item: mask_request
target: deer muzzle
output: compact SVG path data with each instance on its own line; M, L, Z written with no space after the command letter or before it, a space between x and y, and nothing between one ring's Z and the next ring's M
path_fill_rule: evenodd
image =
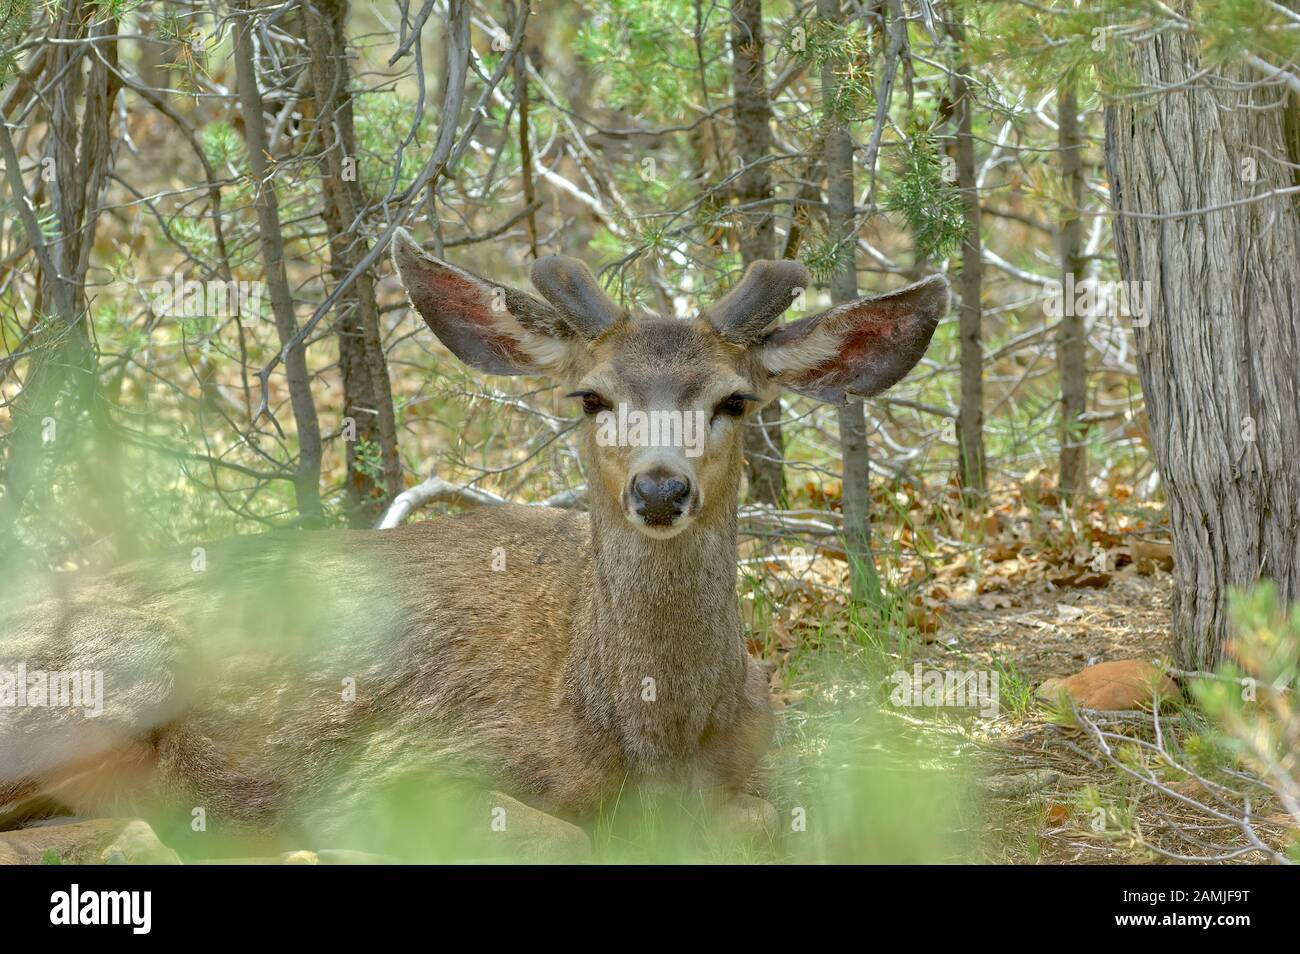
M700 496L697 485L687 468L659 462L634 471L624 493L624 509L630 521L649 536L664 538L676 535L688 525L699 508Z

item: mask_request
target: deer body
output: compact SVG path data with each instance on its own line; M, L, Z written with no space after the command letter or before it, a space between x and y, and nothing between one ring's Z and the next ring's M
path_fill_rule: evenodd
M189 550L81 581L6 615L8 655L26 644L29 669L105 671L106 707L97 724L64 710L18 709L8 717L27 726L27 746L45 747L52 763L0 787L0 813L55 791L64 809L88 818L127 804L142 814L168 810L161 800L211 807L233 823L274 828L289 811L321 798L335 810L354 796L327 788L356 781L355 798L426 756L494 776L512 793L553 813L582 816L630 778L668 776L730 791L742 791L770 733L766 678L746 653L735 599L734 560L716 560L728 547L726 529L698 555L682 555L680 542L656 541L663 553L638 556L625 540L607 545L635 563L649 559L680 568L658 588L620 585L625 567L598 561L587 514L508 504L390 530L279 534L209 546L212 578L191 570ZM330 600L334 632L322 631L301 658L260 632L250 590L264 600L258 566L274 580L273 592L302 583ZM253 585L243 588L216 574L225 559L238 562ZM360 738L362 771L339 772L337 759ZM206 656L203 643L227 626L237 632ZM8 767L19 757L11 731L1 752ZM356 679L356 699L345 699L339 689L343 678ZM384 568L395 563L421 572L391 576ZM80 722L71 745L59 729Z
M104 711L97 719L63 708L0 709L0 830L44 814L123 814L200 806L230 823L271 830L314 814L316 832L365 805L367 794L421 763L485 773L531 804L559 814L583 816L630 781L665 780L734 796L747 787L772 732L766 675L747 653L736 594L736 541L743 423L782 386L832 401L885 389L917 362L947 304L947 284L938 278L767 331L808 277L795 263L760 263L731 294L693 321L630 317L606 298L584 266L558 257L537 262L532 277L548 303L432 259L401 232L393 256L417 311L456 356L490 373L546 373L575 386L590 422L580 430L580 454L589 483L590 515L510 504L390 530L271 534L211 544L197 568L188 549L97 576L67 575L47 581L0 610L0 669L19 659L32 669L104 671ZM697 415L707 439L701 453L641 442L609 444L595 425L614 404Z

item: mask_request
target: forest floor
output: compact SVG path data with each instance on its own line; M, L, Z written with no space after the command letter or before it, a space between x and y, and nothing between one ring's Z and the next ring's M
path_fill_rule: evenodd
M989 607L976 598L951 603L934 641L949 652L990 667L1011 659L1022 676L1036 685L1051 676L1065 676L1099 662L1126 659L1157 659L1170 653L1170 608L1172 577L1158 569L1146 577L1135 572L1118 574L1104 588L1061 591L1045 581L1031 581L999 592L998 605Z
M910 739L924 739L920 757L897 750L889 765L934 760L956 784L943 796L968 806L949 819L957 836L950 845L926 845L955 860L1024 863L1168 863L1183 860L1259 862L1266 854L1252 848L1252 838L1281 851L1293 824L1267 792L1241 791L1229 774L1203 713L1185 696L1121 712L1086 710L1082 720L1035 693L1046 678L1070 676L1098 663L1132 659L1165 666L1171 653L1172 554L1159 509L1095 506L1084 517L1064 518L1026 503L1020 487L1007 490L983 524L975 528L940 510L883 530L895 540L922 541L926 547L897 548L886 564L897 606L888 636L865 636L874 626L856 624L844 598L845 566L834 552L769 554L748 602L755 631L772 633L765 645L750 647L773 663L773 694L783 718L778 736L778 790L798 792L809 752L825 752L833 712L858 695L870 696L883 720L896 722ZM914 670L997 673L998 713L889 705L890 681ZM913 823L906 806L894 810L902 827ZM883 743L873 736L869 747L894 748L901 735ZM855 802L857 811L876 811L866 795ZM854 657L859 666L831 665L828 660ZM1249 831L1233 822L1245 810Z

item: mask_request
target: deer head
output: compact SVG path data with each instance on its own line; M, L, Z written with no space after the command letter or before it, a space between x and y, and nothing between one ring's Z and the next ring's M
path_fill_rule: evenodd
M948 305L948 283L939 275L889 294L859 299L792 323L771 327L809 282L808 270L793 261L754 262L736 287L691 321L631 315L607 296L585 264L559 255L539 259L532 265L531 280L544 299L488 281L427 254L400 228L393 239L393 259L412 303L441 342L466 363L489 374L547 374L561 383L587 416L580 449L590 484L593 510L617 511L648 538L675 537L703 516L726 513L735 506L741 469L743 425L784 387L832 404L874 395L896 383L919 361Z

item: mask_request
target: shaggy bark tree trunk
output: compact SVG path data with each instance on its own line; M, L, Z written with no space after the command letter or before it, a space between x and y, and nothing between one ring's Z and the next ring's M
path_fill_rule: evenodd
M1281 596L1292 601L1300 594L1300 453L1300 206L1295 195L1257 198L1296 184L1300 150L1296 146L1297 100L1281 86L1257 86L1259 77L1231 67L1223 77L1188 81L1201 65L1195 37L1169 30L1132 47L1138 82L1168 89L1144 100L1123 100L1106 109L1106 156L1115 211L1115 238L1122 276L1127 281L1150 282L1149 326L1135 328L1139 368L1149 418L1151 440L1168 496L1175 551L1173 625L1179 663L1188 668L1210 667L1220 660L1226 634L1225 601L1229 587L1248 585L1262 576L1276 581Z
M771 177L766 164L772 151L771 108L767 92L762 17L762 0L732 0L732 49L736 147L743 170L736 184L740 204L745 207L741 214L740 246L743 264L774 257L775 241L774 216L768 202L772 196ZM745 453L750 499L778 505L784 496L783 471L783 437L780 424L782 410L779 398L763 408L759 422L745 431Z

